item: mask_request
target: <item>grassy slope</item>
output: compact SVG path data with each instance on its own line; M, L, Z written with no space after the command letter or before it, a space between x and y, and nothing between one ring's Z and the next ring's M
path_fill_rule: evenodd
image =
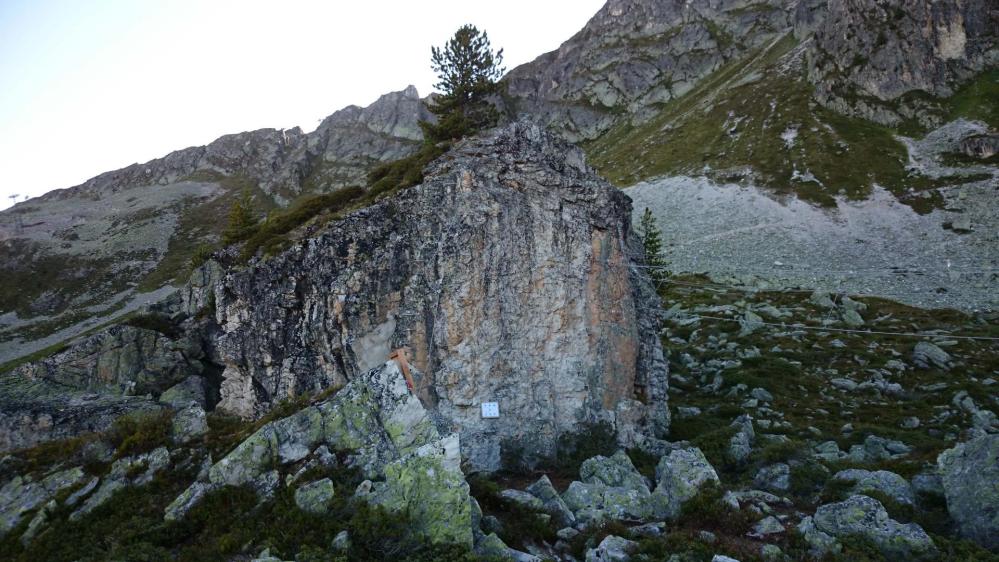
M907 156L904 146L894 138L894 131L861 119L846 117L822 108L812 100L812 88L804 77L803 56L793 37L789 35L744 59L725 65L684 96L665 104L658 115L642 125L623 123L586 147L592 165L612 182L623 187L653 177L670 174L705 174L720 180L735 180L751 168L756 182L781 194L792 194L819 205L834 205L836 195L860 200L867 196L876 182L922 213L941 204L942 199L915 197L917 192L961 181L959 177L937 181L911 176L905 168ZM951 118L962 116L995 122L996 72L985 74L944 103L944 113ZM793 131L793 142L781 137Z

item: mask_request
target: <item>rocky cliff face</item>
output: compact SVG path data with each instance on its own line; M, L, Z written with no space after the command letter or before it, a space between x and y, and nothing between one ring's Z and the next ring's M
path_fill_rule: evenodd
M501 454L516 447L534 456L552 453L557 436L591 422L608 421L616 425L625 440L634 442L645 428L651 436L666 430L666 371L655 326L657 301L633 257L639 253L630 228L630 199L593 175L579 150L555 139L537 127L517 124L463 144L431 167L425 183L350 216L276 258L229 275L216 289L217 321L223 330L218 346L225 369L220 408L247 417L257 416L279 399L345 382L384 361L391 350L408 345L418 374L415 387L422 400L461 432L463 452L477 468L499 468ZM501 417L484 420L480 409L483 402L498 402Z
M581 30L558 49L510 72L506 79L516 112L553 126L573 141L594 139L624 117L645 118L659 106L690 91L699 80L748 50L763 44L791 26L793 15L789 0L745 1L699 0L610 0Z
M832 0L807 15L815 32L810 51L809 78L815 86L815 96L824 105L843 113L856 115L888 125L896 125L906 119L918 119L925 125L940 125L926 111L933 108L931 101L917 97L899 99L917 91L940 99L953 95L959 86L983 71L999 64L999 50L996 45L999 22L999 11L989 0L973 0L942 2L927 2L916 0L895 0L884 2Z

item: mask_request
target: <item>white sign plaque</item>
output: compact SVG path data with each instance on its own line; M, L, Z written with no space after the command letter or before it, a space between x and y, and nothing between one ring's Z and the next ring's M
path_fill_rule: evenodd
M481 412L482 418L499 418L499 406L497 402L485 402L481 404Z

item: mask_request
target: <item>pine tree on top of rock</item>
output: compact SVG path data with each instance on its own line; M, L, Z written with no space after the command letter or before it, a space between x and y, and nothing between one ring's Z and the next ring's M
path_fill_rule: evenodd
M502 67L503 49L494 53L486 31L479 31L474 25L463 25L442 48L432 47L432 67L440 80L434 87L441 92L426 106L439 119L436 124L425 122L420 123L427 140L435 143L455 140L496 124L500 115L488 99L500 92L499 80L505 71Z

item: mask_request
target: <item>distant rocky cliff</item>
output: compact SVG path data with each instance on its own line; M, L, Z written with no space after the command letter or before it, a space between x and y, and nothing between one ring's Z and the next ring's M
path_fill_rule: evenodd
M663 104L690 91L699 80L717 70L724 64L792 27L793 13L787 0L747 1L701 0L610 0L581 30L559 48L511 71L506 78L514 111L551 126L573 141L594 139L622 119L636 118L642 120Z
M658 302L633 256L640 254L630 227L630 199L592 174L578 149L556 140L537 127L517 124L463 144L430 168L425 183L355 214L275 258L230 275L216 288L217 321L223 330L217 347L225 367L220 409L255 418L280 399L340 384L383 362L394 348L409 346L417 371L416 390L427 405L458 427L466 456L479 468L497 469L507 441L535 455L551 454L557 436L587 423L610 421L632 442L645 427L654 435L667 429L666 373L656 329ZM498 402L500 419L482 419L482 402Z
M989 0L930 2L919 0L896 0L885 2L833 0L826 3L813 1L807 16L810 28L814 29L814 40L809 51L809 77L815 88L815 96L822 104L844 113L856 115L888 125L898 125L905 119L915 119L925 126L940 126L940 118L933 115L933 98L945 98L954 94L961 85L985 70L999 66L999 9Z

